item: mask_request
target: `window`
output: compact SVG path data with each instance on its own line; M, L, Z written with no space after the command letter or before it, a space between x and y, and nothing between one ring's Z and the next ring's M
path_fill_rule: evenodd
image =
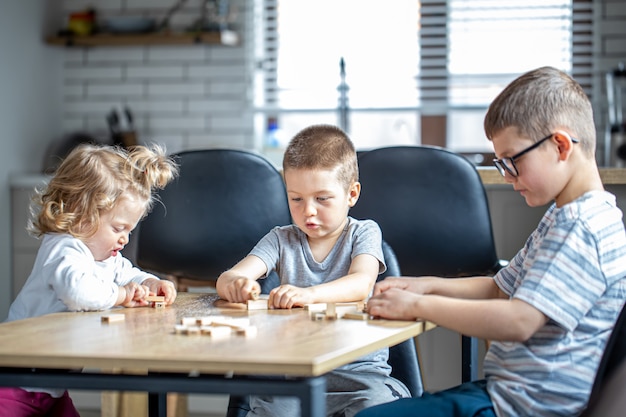
M502 88L521 73L538 66L551 65L572 73L583 85L591 79L591 0L390 0L383 2L368 0L256 0L255 17L261 28L256 37L257 87L255 98L259 131L264 131L270 120L279 126L279 139L272 143L279 146L300 129L313 123L333 123L346 128L359 149L396 144L422 144L421 123L431 116L445 117L447 133L440 143L458 152L491 152L491 147L482 130L482 119L489 103ZM349 123L342 125L341 108L348 109ZM345 78L342 78L340 62L345 61ZM347 103L341 94L342 88L347 92Z

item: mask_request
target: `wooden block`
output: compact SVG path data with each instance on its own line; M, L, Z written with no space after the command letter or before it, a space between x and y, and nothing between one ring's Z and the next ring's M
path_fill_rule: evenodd
M213 320L213 317L211 316L204 316L202 317L198 317L194 319L196 319L196 323L201 326L207 326L211 324Z
M150 295L146 297L145 300L149 302L164 302L165 298L165 296L162 296Z
M174 330L175 334L184 334L187 328L187 326L182 324L177 324L176 326L175 324Z
M188 326L195 325L197 324L197 320L199 320L195 317L183 317L181 320L181 324L184 325Z
M201 334L201 330L199 326L194 326L188 326L183 330L183 334L192 335L197 335Z
M158 309L166 307L164 302L153 302L152 304L152 308L156 308Z
M325 303L314 303L310 304L305 304L304 306L304 310L308 311L311 313L324 312L327 308L327 304Z
M268 308L268 300L266 299L259 299L257 300L248 300L247 303L247 309L250 310L267 310Z
M326 319L331 320L337 319L337 316L336 307L335 303L327 303L327 307L325 313Z
M101 317L101 322L105 323L109 323L123 321L125 320L125 315L123 314L108 314L110 315L105 315Z
M354 311L356 312L348 312L344 314L343 314L342 318L344 319L357 320L361 320L365 321L369 319L369 314L364 312L358 312Z
M335 305L335 309L338 314L342 311L363 311L364 306L364 302L343 302L339 303L320 303L304 304L304 310L311 312L323 312L328 309L328 305L333 304Z
M250 295L252 300L258 300L259 298L259 293L255 291L253 291Z
M322 321L326 319L326 315L325 312L315 312L317 313L313 313L309 316L311 316L312 320L318 321Z
M230 327L224 326L202 326L200 329L202 334L208 335L214 338L221 338L230 337L232 330Z
M227 326L233 328L241 328L250 326L250 322L249 318L245 317L236 318L221 316L213 316L215 317L211 320L211 324L215 326Z
M362 310L359 310L357 305L355 304L347 304L345 305L337 304L335 308L335 310L337 318L341 318L347 313L355 313L362 312Z

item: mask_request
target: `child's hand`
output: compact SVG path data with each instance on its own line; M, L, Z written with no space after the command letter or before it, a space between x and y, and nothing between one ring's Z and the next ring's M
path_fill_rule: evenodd
M146 296L150 294L150 290L147 286L138 284L133 282L127 284L119 289L118 303L116 305L127 307L133 307L146 306L149 304L145 299Z
M153 278L148 278L141 283L149 289L149 294L146 294L146 296L151 295L164 296L165 305L171 305L175 301L177 294L174 284L168 280L161 280Z
M311 303L311 288L302 288L289 285L282 285L275 288L269 294L268 306L271 308L280 308L282 309L303 306L306 304Z
M375 284L373 295L375 296L393 288L409 291L418 294L423 294L427 293L425 288L427 283L426 277L415 278L411 277L388 277L383 280Z
M413 292L404 290L397 287L392 287L384 291L379 293L368 300L366 308L368 313L373 316L396 320L414 320L417 318L419 309L419 299L423 296Z
M260 293L260 284L255 280L248 279L243 277L231 281L226 287L226 298L229 302L244 303L251 299L255 299Z

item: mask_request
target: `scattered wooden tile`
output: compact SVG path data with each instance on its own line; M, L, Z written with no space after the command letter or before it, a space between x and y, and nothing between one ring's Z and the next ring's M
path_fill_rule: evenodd
M314 303L310 304L306 304L304 305L304 309L305 311L309 311L309 313L313 313L322 312L326 311L327 305L327 303Z
M328 320L332 320L337 319L337 316L336 307L335 303L327 303L327 306L325 312L325 318Z
M318 321L322 321L326 319L326 315L325 312L314 312L316 313L311 313L310 316L312 319L313 320Z
M181 320L181 324L184 325L189 326L198 324L197 323L197 318L195 317L183 317Z
M109 314L107 315L101 316L101 322L105 323L109 323L123 321L125 320L125 315L123 314Z
M186 329L183 330L183 334L192 335L197 335L201 334L201 330L200 326L193 325L191 326L187 326Z
M365 321L369 319L369 314L364 312L358 312L354 311L356 312L348 312L344 314L343 314L342 318L344 319L357 320L361 320Z
M230 337L232 330L230 327L224 326L202 326L200 329L201 333L207 335L211 336L213 338L221 338Z
M162 296L150 295L146 297L145 300L149 302L164 302L165 300L165 296Z
M257 300L248 300L247 303L247 309L250 310L267 310L268 308L268 300L266 299L259 299Z

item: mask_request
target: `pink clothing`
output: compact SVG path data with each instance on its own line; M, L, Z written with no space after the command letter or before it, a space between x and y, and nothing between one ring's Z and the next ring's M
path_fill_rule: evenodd
M47 393L37 392L30 392L20 388L6 387L0 387L0 417L80 417L80 416L66 390L61 397L56 398Z

